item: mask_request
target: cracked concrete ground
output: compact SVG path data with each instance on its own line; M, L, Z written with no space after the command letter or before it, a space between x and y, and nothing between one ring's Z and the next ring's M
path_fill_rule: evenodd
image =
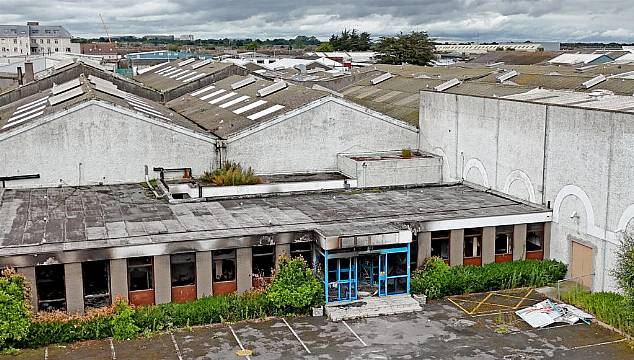
M9 359L62 359L66 360L93 359L347 359L571 359L579 360L610 359L634 359L634 351L620 335L596 325L578 324L535 330L516 320L513 315L472 317L466 314L444 299L425 306L422 312L339 322L331 322L324 318L303 317L282 319L278 318L229 324L217 324L122 342L105 340L72 344L64 347L52 346L42 349L23 351L18 357L5 357ZM239 355L242 346L248 356Z

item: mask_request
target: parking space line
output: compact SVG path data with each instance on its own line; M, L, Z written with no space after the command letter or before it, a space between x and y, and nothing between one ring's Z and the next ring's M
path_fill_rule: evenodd
M586 345L570 348L570 350L574 350L592 347L604 345L607 345L622 342L628 339L626 338L622 338L622 339L611 341L604 342L593 344Z
M510 313L514 313L516 311L512 310L508 310L510 311L499 311L493 312L483 313L472 315L470 316L475 317L481 317L494 315L498 315Z
M342 322L356 338L366 347L368 346L357 334L346 322L345 320L342 320Z
M173 343L179 360L183 360L181 353L181 352L174 336L173 333L169 335L171 335L171 339Z
M45 348L44 356L44 360L48 360L48 347Z
M232 334L239 346L244 355L247 360L251 360L251 359L250 355L246 354L246 351L237 335L231 325L228 325L229 328Z
M310 354L311 353L310 351L302 340L294 330L289 324L286 320L287 319L282 318L283 321L292 333L304 348L306 351L306 352Z
M109 342L112 354L112 360L116 360L116 354L112 338L109 338Z
M580 325L587 325L584 323L576 323L574 324L567 324L554 326L546 327L541 328L533 329L533 331L538 331L551 329L555 329L559 328L575 326Z

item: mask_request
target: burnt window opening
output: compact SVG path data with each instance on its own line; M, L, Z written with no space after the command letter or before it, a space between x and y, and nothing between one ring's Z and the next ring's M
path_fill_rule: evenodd
M309 267L312 268L313 264L312 254L313 256L312 243L310 242L299 242L295 243L290 243L290 254L292 258L298 257L302 257L306 262Z
M543 251L544 229L544 223L536 223L534 224L527 224L526 249L528 251Z
M129 291L148 290L153 289L153 257L140 257L138 258L132 258L127 260L128 270Z
M84 291L84 305L85 309L92 308L97 308L107 306L111 304L109 268L108 261L91 261L82 263L83 293Z
M450 238L450 231L435 231L431 233L431 256L435 257L439 257L445 260L449 260Z
M64 266L61 264L57 264L53 265L49 265L37 266L35 269L37 294L38 298L38 310L42 311L61 310L66 310L66 300L65 283Z
M414 236L411 243L410 244L410 267L412 271L416 269L417 267L418 246L418 241L416 236Z
M514 225L510 225L506 226L500 226L496 227L495 244L495 255L501 255L512 254L512 249L514 229Z
M212 253L213 267L213 281L215 282L236 281L236 253L235 248L231 250L217 250Z
M469 229L464 229L464 258L481 257L482 233L482 228L473 228Z
M252 273L253 277L271 277L275 266L275 245L267 245L265 246L254 246L252 249Z
M171 255L170 259L171 267L171 287L194 285L196 284L196 257L195 253L186 253L184 254L179 254Z

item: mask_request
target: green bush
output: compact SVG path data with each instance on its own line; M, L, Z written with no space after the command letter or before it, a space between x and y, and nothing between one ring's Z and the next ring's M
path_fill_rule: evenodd
M634 337L634 308L626 297L616 293L604 292L590 293L585 291L580 288L576 288L571 291L562 294L562 300L580 308L594 315L597 319L606 323Z
M112 334L115 339L120 340L130 339L136 336L140 329L135 323L133 317L134 313L134 309L131 308L125 299L118 298L115 301L114 309L115 313L111 319Z
M313 306L322 304L324 300L324 290L320 281L316 278L311 269L302 257L291 258L287 257L280 257L280 264L279 269L275 272L273 280L266 293L266 297L277 314L283 315L291 313L296 314L306 313Z
M429 258L421 268L412 274L411 285L412 292L416 294L424 294L431 299L439 298L445 296L529 286L543 286L564 278L567 268L565 264L552 260L546 260L540 261L528 260L489 264L481 266L464 266L448 267L441 258Z
M616 266L612 272L612 275L616 278L620 288L622 289L626 299L630 304L630 305L634 307L634 238L625 233L623 236L622 242L617 253Z
M23 276L10 269L4 269L0 277L0 349L11 347L18 341L20 341L26 337L28 333L30 324L30 294L28 286Z
M213 171L214 172L205 171L199 180L203 182L212 184L216 186L226 186L249 185L258 184L262 183L262 179L254 174L254 172L251 168L243 169L239 163L233 162L225 162L222 167Z

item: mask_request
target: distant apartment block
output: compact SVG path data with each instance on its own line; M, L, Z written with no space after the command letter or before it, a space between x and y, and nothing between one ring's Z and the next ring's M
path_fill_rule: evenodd
M73 52L73 47L71 43L71 35L63 26L47 26L39 25L39 22L27 22L27 25L0 25L0 56L32 55L37 54L49 54L57 52Z

